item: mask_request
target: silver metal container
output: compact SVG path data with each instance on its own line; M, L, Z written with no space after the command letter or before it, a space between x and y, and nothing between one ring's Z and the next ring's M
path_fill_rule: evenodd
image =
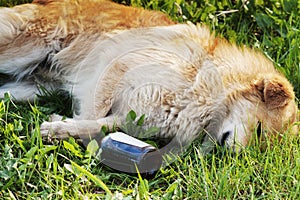
M130 173L137 173L137 171L143 175L152 175L161 167L162 163L162 156L158 150L153 146L149 144L121 132L116 132L108 135L103 138L101 142L101 157L102 163L112 168L123 172Z

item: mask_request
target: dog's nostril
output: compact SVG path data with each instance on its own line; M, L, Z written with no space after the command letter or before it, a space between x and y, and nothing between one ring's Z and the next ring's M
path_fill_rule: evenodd
M223 146L225 145L225 142L229 136L231 132L230 131L226 131L228 132L223 133L222 137L220 141L220 145Z

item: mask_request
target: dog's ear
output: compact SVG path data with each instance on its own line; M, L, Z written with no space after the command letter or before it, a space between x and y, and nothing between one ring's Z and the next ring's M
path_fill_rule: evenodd
M292 100L294 99L294 95L293 88L289 82L284 78L280 76L277 76L271 79L269 78L265 78L258 80L260 81L256 81L255 86L256 88L259 92L262 100L266 105L267 108L271 110L273 109L282 107L286 105Z

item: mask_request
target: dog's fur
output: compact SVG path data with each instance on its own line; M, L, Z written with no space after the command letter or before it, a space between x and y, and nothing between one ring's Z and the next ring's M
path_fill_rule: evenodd
M296 121L297 111L293 89L287 79L276 71L271 61L255 50L239 47L215 36L204 26L189 24L177 25L162 13L124 6L107 1L95 0L36 0L31 4L26 4L9 8L0 8L0 72L14 76L16 81L3 85L0 89L0 96L9 91L16 100L33 99L38 92L38 84L51 88L63 88L73 94L77 109L73 119L60 120L56 118L51 122L44 122L41 126L41 134L46 135L53 132L57 138L64 138L70 135L76 137L86 134L95 135L102 125L122 124L130 110L134 110L138 115L146 114L144 127L155 126L161 128L157 136L161 138L175 137L177 142L185 145L197 138L201 132L205 131L208 137L225 146L235 148L239 145L246 146L260 121L263 129L268 131L268 135L277 135L287 130L291 133L297 133L297 127L292 125Z

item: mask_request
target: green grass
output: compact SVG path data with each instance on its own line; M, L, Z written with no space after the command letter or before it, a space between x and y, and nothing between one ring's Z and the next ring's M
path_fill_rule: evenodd
M29 3L33 1L31 0L0 0L0 6L9 6L7 7L13 6L19 4Z
M52 94L47 94L39 101L32 104L12 102L8 96L0 102L0 199L100 199L120 196L124 199L148 199L258 199L299 199L300 193L300 145L299 137L284 137L280 144L267 145L266 149L262 150L255 144L245 149L241 154L234 156L220 148L205 157L201 156L198 149L199 145L196 141L183 156L169 166L159 171L154 178L147 180L137 176L116 172L102 165L93 155L93 147L85 148L79 145L71 138L67 141L48 144L42 141L39 132L39 126L43 120L46 120L50 113L57 112L70 116L70 108L65 106L66 100L70 106L69 98L59 92ZM135 6L141 6L166 12L175 20L182 22L189 20L193 22L202 22L207 24L220 35L232 41L259 49L272 59L279 70L284 73L294 86L297 97L300 98L300 32L300 4L297 0L283 1L278 0L256 1L249 0L245 6L242 1L216 0L190 1L178 0L165 1L161 0L141 1L128 1ZM0 5L11 6L18 2L13 0L8 1L0 0Z

